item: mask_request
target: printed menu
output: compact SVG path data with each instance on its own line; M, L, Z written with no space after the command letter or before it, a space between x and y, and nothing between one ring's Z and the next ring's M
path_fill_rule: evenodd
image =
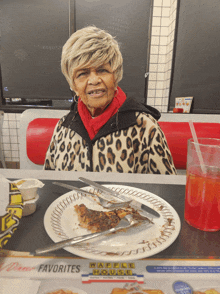
M204 260L162 260L152 259L138 260L126 262L108 262L96 261L79 258L50 258L26 256L4 256L0 257L0 283L3 288L1 294L11 293L8 288L25 285L29 285L23 293L50 294L94 294L98 293L113 294L142 294L146 293L151 294L220 294L220 260L216 259Z

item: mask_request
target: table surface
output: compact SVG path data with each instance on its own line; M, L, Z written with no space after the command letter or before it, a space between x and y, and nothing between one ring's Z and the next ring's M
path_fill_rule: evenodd
M159 259L193 259L220 258L220 232L204 232L196 229L188 225L184 220L184 205L186 176L141 175L133 174L96 173L62 172L40 171L10 170L1 169L0 174L11 180L21 178L38 178L45 184L43 188L39 189L39 198L36 212L29 216L23 217L20 222L18 229L13 235L11 239L4 248L10 250L32 252L38 248L53 244L51 240L44 228L43 221L44 215L47 209L53 201L62 195L69 191L64 188L56 186L51 183L55 180L81 187L85 186L83 183L78 181L78 177L83 176L104 184L120 184L138 188L154 193L165 200L175 209L179 216L181 221L181 230L179 235L175 241L166 249L150 258ZM70 257L77 258L72 254L62 249L52 253L44 254L49 256Z

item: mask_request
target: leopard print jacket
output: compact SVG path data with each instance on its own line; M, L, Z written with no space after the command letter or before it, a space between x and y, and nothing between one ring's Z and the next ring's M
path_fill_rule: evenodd
M90 139L86 130L77 111L77 106L66 116L63 117L56 125L46 156L44 167L45 170L79 171L112 172L129 173L175 174L176 170L172 158L165 136L156 120L153 118L154 112L150 111L154 108L140 104L133 100L127 99L119 110L100 130L93 140Z

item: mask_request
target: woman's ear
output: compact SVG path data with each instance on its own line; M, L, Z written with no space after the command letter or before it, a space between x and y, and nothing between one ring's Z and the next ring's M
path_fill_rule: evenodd
M75 93L78 97L78 91L77 91L75 86L73 81L70 85L70 89L74 92L75 92Z

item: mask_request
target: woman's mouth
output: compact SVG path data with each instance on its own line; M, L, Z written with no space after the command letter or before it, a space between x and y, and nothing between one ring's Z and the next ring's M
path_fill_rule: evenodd
M96 89L98 90L94 90L88 91L88 94L92 97L97 98L101 97L105 94L105 90L103 89Z

